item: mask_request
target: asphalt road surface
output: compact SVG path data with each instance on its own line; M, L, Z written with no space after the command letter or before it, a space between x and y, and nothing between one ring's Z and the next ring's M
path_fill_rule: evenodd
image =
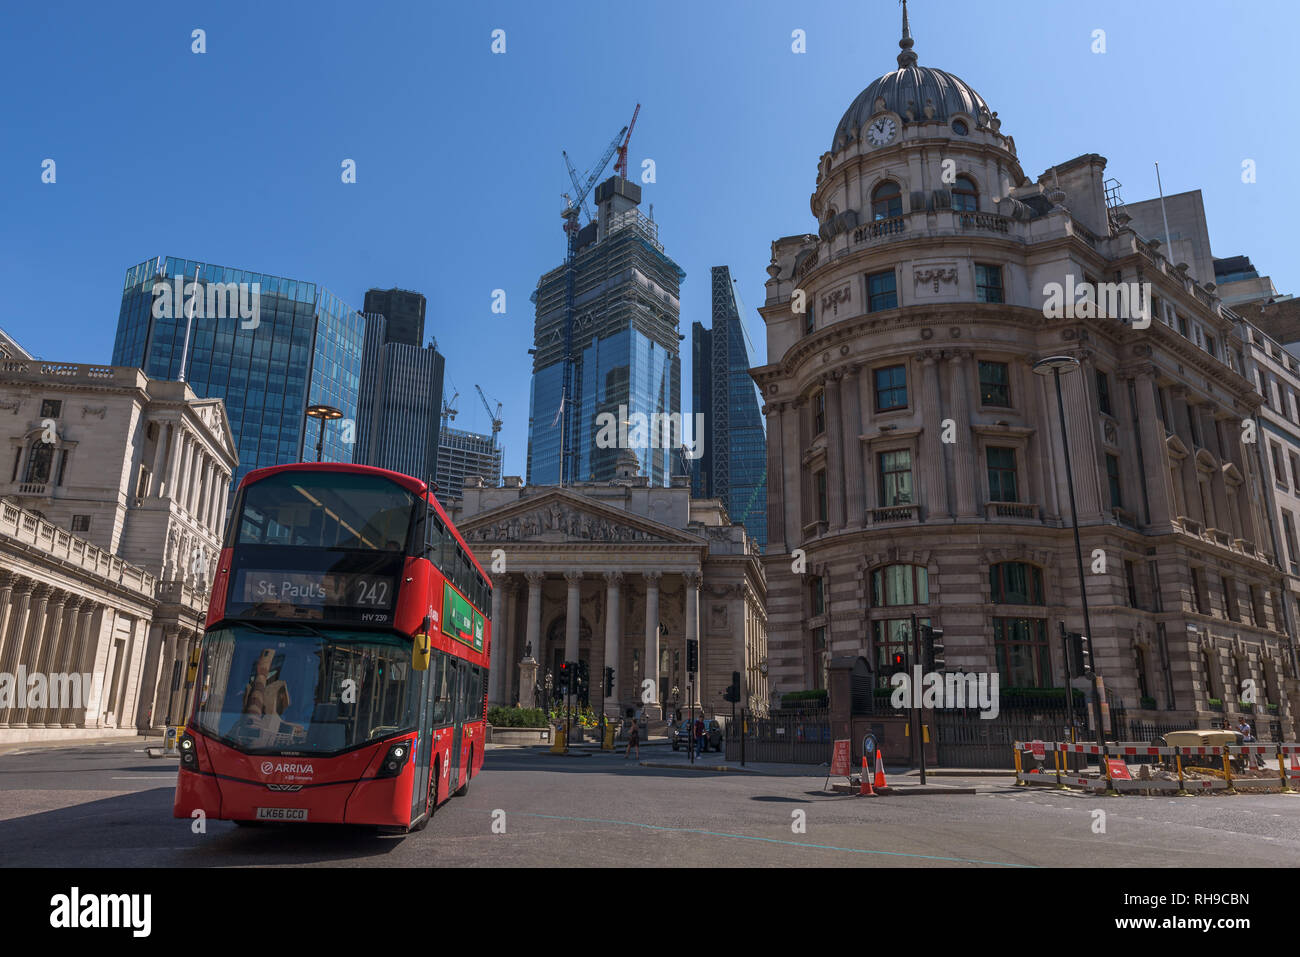
M465 797L451 799L421 833L398 838L324 825L284 825L245 830L229 822L209 821L203 835L170 816L177 760L148 758L139 742L11 752L0 756L0 862L7 866L95 867L260 866L690 866L1109 867L1224 867L1293 866L1300 856L1300 794L1107 798L1070 792L1027 791L998 778L942 779L943 783L973 785L978 793L866 799L821 791L825 771L744 774L645 768L618 755L558 757L526 749L493 749Z

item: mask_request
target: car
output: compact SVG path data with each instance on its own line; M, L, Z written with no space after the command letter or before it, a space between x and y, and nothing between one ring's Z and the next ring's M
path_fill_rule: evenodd
M722 726L716 719L706 718L704 724L705 750L712 749L721 753L724 743ZM682 746L689 747L692 739L692 723L690 719L684 719L680 724L673 735L672 744L673 750L677 752Z

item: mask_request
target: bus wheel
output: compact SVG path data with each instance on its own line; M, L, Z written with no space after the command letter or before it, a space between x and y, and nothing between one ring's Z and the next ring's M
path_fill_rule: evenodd
M472 772L473 758L473 746L471 745L468 756L465 779L464 783L454 792L454 796L463 796L467 793L469 786L469 779Z

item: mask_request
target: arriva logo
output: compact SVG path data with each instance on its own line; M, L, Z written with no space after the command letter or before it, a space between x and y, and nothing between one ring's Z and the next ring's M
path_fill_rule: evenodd
M261 769L264 774L279 773L312 775L314 773L312 765L308 764L284 763L275 763L270 761L266 761L261 765Z

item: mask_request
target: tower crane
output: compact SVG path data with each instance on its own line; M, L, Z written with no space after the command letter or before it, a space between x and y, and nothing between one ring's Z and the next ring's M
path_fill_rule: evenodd
M496 438L502 426L502 420L501 415L502 409L502 405L499 401L494 414L487 398L480 386L476 384L475 387L480 397L484 407L488 413L492 424L492 445L494 449L496 445Z
M628 179L628 148L632 132L635 125L641 104L637 103L633 116L626 129L626 135L618 149L618 158L615 163L614 169L616 174L621 175L624 180Z
M629 127L624 126L616 135L590 173L585 183L579 184L577 176L572 176L575 192L573 196L565 196L566 204L562 214L567 241L565 268L565 295L563 381L560 409L561 451L560 485L565 485L572 467L573 426L576 422L575 409L573 336L576 271L575 266L580 213L586 197L618 148ZM572 175L572 167L565 152L564 157Z
M455 390L453 383L453 397L448 401L444 388L441 417L441 425L444 433L447 428L449 420L453 420L457 414L458 410L455 404L459 396L459 392Z

